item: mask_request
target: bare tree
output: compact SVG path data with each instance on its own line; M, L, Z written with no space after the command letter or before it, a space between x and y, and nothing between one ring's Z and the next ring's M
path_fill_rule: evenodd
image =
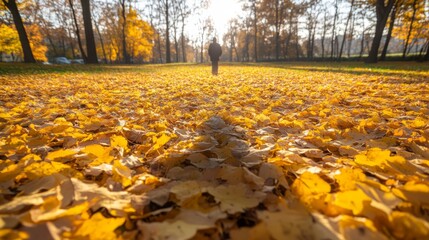
M104 61L104 63L107 63L107 57L106 53L105 46L102 34L101 33L99 25L101 25L100 18L100 12L98 11L93 11L93 19L96 30L100 43L102 50Z
M127 26L126 7L126 0L119 0L119 2L121 9L122 27L121 25L122 37L122 46L123 60L125 64L129 64L130 62L129 55L127 51L127 47L126 30Z
M338 9L339 1L341 0L335 0L335 2L334 6L335 10L333 22L332 28L331 41L331 59L335 58L334 57L334 48L336 37L336 25L338 17L339 12Z
M405 58L406 56L409 43L411 35L413 29L413 25L416 17L417 7L417 0L414 0L412 6L413 12L412 14L409 28L405 42L404 48L403 51L402 58Z
M353 15L350 27L350 33L348 35L348 46L347 55L350 59L351 54L351 50L352 46L354 33L355 25L355 15Z
M81 0L82 10L83 19L84 23L85 35L87 52L87 56L86 63L96 64L98 63L98 59L96 49L95 40L92 25L91 13L90 4L90 0Z
M154 1L156 2L158 7L158 11L160 12L160 16L162 16L164 20L165 28L165 39L166 57L166 63L171 63L171 57L170 28L170 14L171 8L170 10L171 4L171 0L160 0L158 1Z
M200 33L200 63L203 63L204 59L204 54L203 56L204 51L204 47L205 39L206 35L208 35L214 30L212 21L210 18L206 18L201 24L200 22L201 28L202 26Z
M160 13L156 8L155 3L148 5L149 22L155 33L155 49L157 50L158 54L158 59L156 59L155 55L155 51L153 51L153 61L156 62L160 61L162 64L163 62L162 47L161 36L159 28L158 28L161 23L161 18Z
M87 56L83 48L83 44L82 43L80 34L80 30L77 18L76 13L74 6L73 0L68 0L72 15L73 19L75 33L78 41L78 45L81 55L85 62L87 61ZM74 51L72 51L73 53L74 55Z
M388 31L382 52L380 58L381 61L384 61L386 57L388 48L391 38L395 23L396 17L398 13L399 9L399 3L403 2L401 1L403 0L397 0L392 9L392 11L390 15L390 21Z
M376 0L376 24L375 35L374 35L370 51L368 57L366 61L368 63L376 63L378 59L378 53L383 33L388 17L389 16L394 4L396 0Z
M186 0L179 0L179 7L180 15L179 13L181 24L181 40L182 58L183 62L187 62L186 50L186 46L185 31L185 26L187 18L189 17L192 12L192 10L190 6L188 5Z
M343 35L343 37L339 53L338 58L338 60L340 60L342 56L344 45L346 40L347 30L350 20L352 17L353 13L353 9L355 0L351 0L350 10L347 18Z
M325 39L327 31L329 27L328 20L328 12L326 6L325 7L323 10L324 11L323 24L323 30L321 40L321 45L322 59L324 59L325 55Z

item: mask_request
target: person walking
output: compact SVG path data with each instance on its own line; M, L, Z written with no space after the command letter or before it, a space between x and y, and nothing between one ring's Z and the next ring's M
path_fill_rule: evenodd
M217 39L215 38L213 38L213 43L210 44L209 47L208 51L212 65L212 74L214 75L218 75L218 66L219 58L222 54L222 50L220 45L217 43Z

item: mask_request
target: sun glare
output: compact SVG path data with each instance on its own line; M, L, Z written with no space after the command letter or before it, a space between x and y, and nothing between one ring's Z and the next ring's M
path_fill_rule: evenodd
M222 44L223 43L222 38L225 33L227 33L229 25L228 21L234 18L238 17L242 15L242 5L239 0L211 0L208 8L204 10L202 16L191 16L188 23L188 32L192 39L198 39L201 33L197 26L202 23L200 21L206 18L211 18L213 26L214 27L213 32L209 33L210 38L213 37L217 37L219 42Z
M241 6L238 0L212 0L210 5L208 9L208 15L212 18L215 30L216 31L212 34L221 39L224 34L228 31L228 21L233 18L239 16L241 12Z

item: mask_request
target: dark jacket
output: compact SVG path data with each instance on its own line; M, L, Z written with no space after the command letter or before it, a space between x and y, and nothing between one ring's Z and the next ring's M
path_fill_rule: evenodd
M210 57L210 60L213 61L219 61L219 57L222 55L222 51L221 46L217 43L211 43L209 46L208 52Z

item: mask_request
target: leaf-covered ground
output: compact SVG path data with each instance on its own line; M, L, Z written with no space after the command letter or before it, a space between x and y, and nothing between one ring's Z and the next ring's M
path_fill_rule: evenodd
M208 65L136 66L48 66L0 65L0 239L11 239L235 239L429 239L429 67L422 64L396 63L385 66L304 64L222 65L219 76L212 77Z

